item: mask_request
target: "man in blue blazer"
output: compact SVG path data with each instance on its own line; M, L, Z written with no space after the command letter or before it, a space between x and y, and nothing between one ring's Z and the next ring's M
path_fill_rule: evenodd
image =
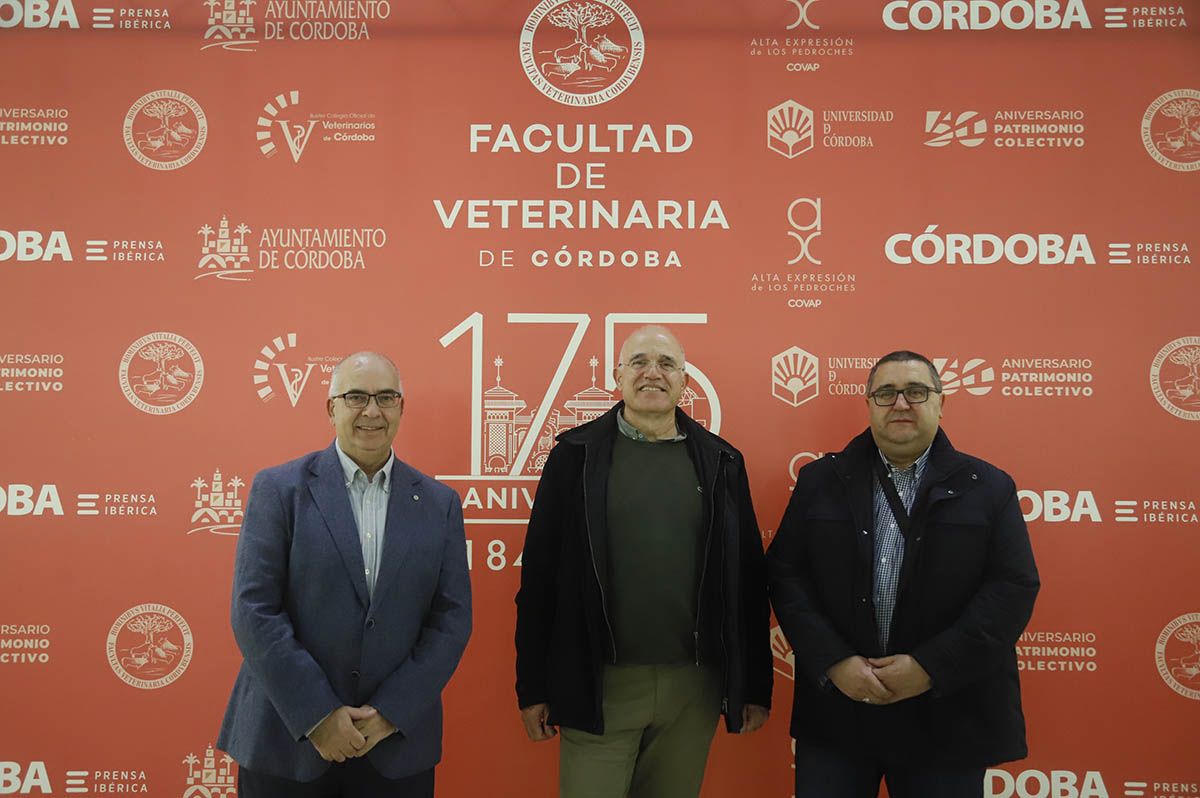
M434 767L441 757L442 713L440 694L459 662L471 630L471 604L461 504L455 492L396 459L391 448L404 407L397 367L383 355L366 352L348 356L333 371L327 409L337 440L328 448L261 472L254 479L237 548L232 601L232 628L243 658L217 743L239 763L239 795L245 798L304 798L308 796L433 796Z

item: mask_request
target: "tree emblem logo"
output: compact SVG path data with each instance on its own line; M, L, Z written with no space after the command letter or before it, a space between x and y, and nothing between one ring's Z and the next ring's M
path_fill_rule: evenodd
M190 663L193 653L193 637L186 620L170 607L155 603L137 605L123 613L113 624L108 633L106 650L110 666L116 675L128 684L139 689L156 689L167 686L182 675Z
M177 412L188 406L198 394L203 384L204 366L198 350L185 338L174 333L156 332L141 337L126 350L119 366L119 379L122 390L130 403L143 412L154 415L165 415Z
M1148 153L1161 165L1172 170L1188 172L1200 170L1200 91L1192 89L1180 89L1160 95L1147 109L1142 119L1141 130L1142 141Z
M1190 336L1176 339L1160 349L1152 363L1150 374L1151 389L1161 406L1170 413L1185 420L1200 421L1200 337Z
M555 101L571 106L595 106L613 99L630 86L640 71L644 57L645 41L640 23L629 7L619 0L543 0L531 12L522 29L520 39L520 59L527 76L538 90Z
M1173 620L1162 630L1156 642L1155 655L1157 669L1167 685L1181 695L1200 702L1200 613L1188 613Z
M206 142L207 134L207 120L202 108L189 95L173 90L161 90L146 94L136 101L125 116L123 129L126 147L135 160L147 167L156 170L173 170L185 166L197 157Z

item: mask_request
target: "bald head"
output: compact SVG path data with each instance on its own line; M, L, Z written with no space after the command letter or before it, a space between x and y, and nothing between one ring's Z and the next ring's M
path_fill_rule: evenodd
M688 380L685 370L684 350L678 340L666 327L651 325L636 329L625 341L621 349L620 361L614 369L614 378L624 400L623 417L651 440L669 439L676 435L675 410Z
M329 392L329 396L334 397L344 392L342 386L347 375L355 371L381 365L389 369L395 375L396 391L403 392L398 368L391 359L380 353L368 351L360 351L347 356L335 366L331 375Z
M668 354L674 359L681 370L684 366L685 357L682 345L673 333L666 326L656 325L646 325L635 330L626 339L621 348L619 358L620 364L628 364L639 356L648 356L651 351Z

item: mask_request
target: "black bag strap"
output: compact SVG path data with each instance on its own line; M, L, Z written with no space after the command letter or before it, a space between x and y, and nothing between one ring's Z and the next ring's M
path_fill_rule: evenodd
M900 497L886 466L881 457L875 457L874 461L875 467L875 475L887 500L893 516L904 538L908 540L911 524L910 517Z

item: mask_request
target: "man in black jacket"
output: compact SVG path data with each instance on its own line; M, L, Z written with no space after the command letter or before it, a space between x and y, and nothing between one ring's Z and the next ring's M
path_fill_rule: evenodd
M535 741L551 739L560 725L560 795L569 798L693 798L699 793L710 744L721 712L730 732L755 731L768 718L772 681L765 565L744 462L739 452L676 408L688 380L682 347L665 327L642 327L623 344L614 374L624 399L601 418L561 434L544 467L526 537L517 606L517 695L526 732Z
M791 731L796 740L796 798L874 798L884 777L892 798L981 798L985 766L1027 756L1014 644L1030 618L1040 582L1012 478L985 462L956 451L940 428L942 383L931 361L915 352L901 351L884 356L872 369L866 388L871 428L852 440L843 452L827 456L801 469L789 505L767 555L774 611L795 653L796 675Z

